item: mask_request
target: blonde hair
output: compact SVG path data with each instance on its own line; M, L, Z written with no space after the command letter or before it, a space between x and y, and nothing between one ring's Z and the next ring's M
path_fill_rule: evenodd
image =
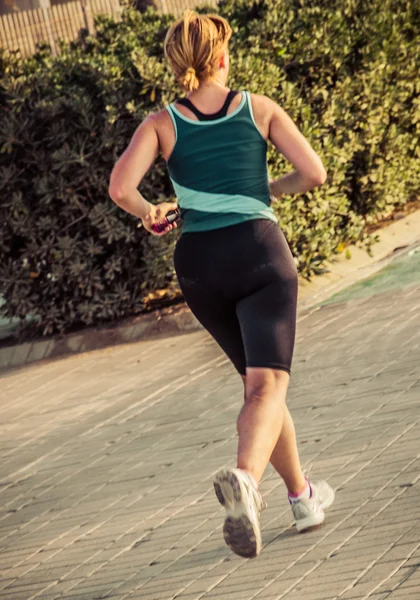
M187 10L182 17L171 26L166 35L164 46L165 54L178 82L185 91L194 91L198 89L200 83L213 76L227 47L232 31L226 20L214 14L201 15L191 10Z

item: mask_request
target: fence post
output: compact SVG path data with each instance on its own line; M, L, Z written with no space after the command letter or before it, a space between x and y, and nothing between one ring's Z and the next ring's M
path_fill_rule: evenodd
M117 21L120 21L121 19L122 6L120 4L119 0L112 0L112 14L113 18Z
M90 5L88 1L89 0L81 0L81 3L84 20L85 27L88 31L89 35L95 35L95 27L91 9Z
M50 9L43 7L42 9L45 23L47 31L49 44L50 44L54 56L57 56L58 54L57 48L54 36L52 31L50 17Z
M33 9L38 9L36 8L42 9L43 18L44 20L48 38L48 42L52 49L54 56L57 56L58 52L51 26L50 15L51 5L50 0L33 0Z

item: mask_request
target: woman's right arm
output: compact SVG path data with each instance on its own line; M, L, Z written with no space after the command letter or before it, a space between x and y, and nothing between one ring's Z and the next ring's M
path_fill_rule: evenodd
M176 203L165 202L154 205L148 202L138 191L139 184L153 163L159 151L159 141L155 126L156 115L147 118L136 130L129 145L117 162L111 174L109 189L109 195L118 206L127 212L139 218L146 230L155 235L162 236L177 226L176 223L168 224L159 234L152 227L163 220L168 212L178 207Z
M281 107L271 100L265 98L271 109L271 118L269 124L268 138L282 155L294 165L295 169L292 173L285 175L270 183L270 191L277 198L283 194L297 194L306 192L315 187L323 184L327 178L327 174L320 158L306 139L300 132L292 120Z

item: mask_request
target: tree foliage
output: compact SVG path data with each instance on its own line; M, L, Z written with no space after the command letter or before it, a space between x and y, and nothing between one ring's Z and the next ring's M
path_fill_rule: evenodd
M142 13L127 8L119 24L103 16L96 18L97 36L63 46L57 58L45 47L25 61L17 55L0 54L0 260L0 276L4 315L23 319L30 314L37 320L31 330L48 334L129 316L145 310L145 300L155 290L176 287L171 255L178 233L155 239L139 228L135 219L114 206L107 193L110 171L139 123L149 114L172 102L179 92L163 57L163 38L172 19L149 9ZM366 225L379 220L415 196L419 188L419 124L420 120L417 39L420 17L415 3L392 0L222 0L219 10L230 22L234 30L231 46L231 87L269 95L283 106L322 157L329 175L326 185L305 195L284 198L274 206L302 274L308 278L322 269L324 263L348 243L373 241L365 233ZM162 201L174 196L163 162L160 158L142 183L141 190L150 201ZM271 149L269 153L269 169L274 177L292 168Z

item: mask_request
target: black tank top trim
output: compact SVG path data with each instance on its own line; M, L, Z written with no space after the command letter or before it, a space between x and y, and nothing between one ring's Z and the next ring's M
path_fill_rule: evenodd
M223 105L220 110L215 113L209 114L205 114L198 110L195 106L188 98L184 98L177 100L177 103L186 107L201 121L209 121L218 119L226 116L230 105L234 97L239 93L238 91L230 90L226 97L225 101Z

